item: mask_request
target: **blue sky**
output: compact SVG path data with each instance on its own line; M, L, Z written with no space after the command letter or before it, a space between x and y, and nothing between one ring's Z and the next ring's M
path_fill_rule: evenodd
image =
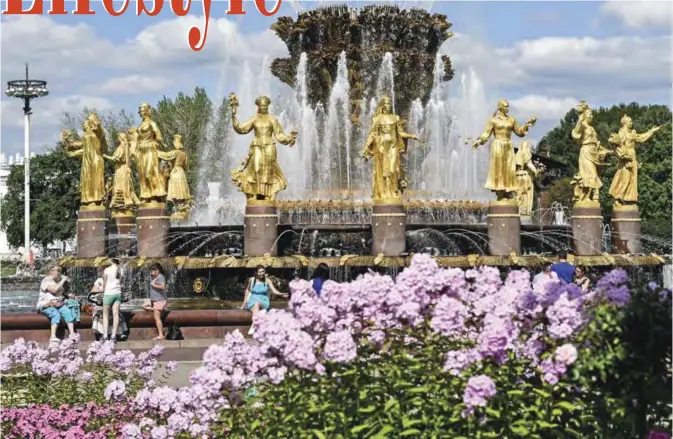
M514 114L539 114L539 138L581 97L596 106L629 101L670 104L670 38L671 34L670 3L646 2L434 2L422 1L419 5L448 16L457 35L441 51L451 56L458 73L473 67L484 83L489 102L505 97L511 100ZM221 33L211 24L205 50L197 54L188 49L185 18L176 19L166 4L160 16L134 16L130 10L120 17L110 17L98 5L94 16L1 17L0 34L1 81L22 77L24 60L31 63L31 76L49 81L50 96L35 102L33 150L38 151L58 138L60 116L64 110L76 113L85 105L115 111L123 108L134 113L140 101L156 102L161 96L189 90L198 85L215 94L219 77L224 76L223 89L235 88L240 75L240 64L247 60L253 70L260 68L262 55L283 56L284 45L267 29L278 17L263 17L256 11L252 2L246 2L246 16L225 16L226 2L213 2L210 18L227 20ZM2 96L2 152L11 153L22 150L21 105ZM284 0L279 15L297 15L289 0ZM201 15L201 4L194 4L190 16ZM302 9L313 7L318 3L302 1ZM246 51L230 41L245 41ZM350 1L351 6L370 4Z

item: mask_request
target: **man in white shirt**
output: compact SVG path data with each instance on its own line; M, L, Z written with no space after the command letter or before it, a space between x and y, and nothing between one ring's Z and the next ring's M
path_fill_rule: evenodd
M37 307L37 311L50 318L51 330L50 342L58 342L59 340L56 335L57 328L60 323L61 319L65 320L70 334L74 334L74 325L75 317L72 312L64 303L62 296L64 284L69 281L68 277L62 275L62 270L60 266L54 266L46 277L41 282Z
M556 273L551 270L551 263L545 263L543 267L543 271L537 274L533 279L533 286L551 281L558 281L558 277Z

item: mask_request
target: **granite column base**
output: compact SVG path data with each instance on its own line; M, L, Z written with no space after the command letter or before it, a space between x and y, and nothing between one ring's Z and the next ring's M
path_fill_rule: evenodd
M139 256L159 258L167 256L167 239L169 228L169 218L165 203L155 202L141 205L138 209L136 222L137 226L137 252Z
M117 235L118 233L116 251L117 255L130 255L133 247L134 238L132 236L136 229L136 218L132 212L120 212L112 215L115 221L117 229Z
M615 252L621 254L642 254L641 235L641 221L637 204L626 206L614 206L611 224L612 226L612 244Z
M489 251L491 255L500 256L509 256L511 253L520 254L520 228L521 222L518 203L514 200L503 200L489 202L488 215L488 223Z
M372 207L372 255L398 256L406 251L406 228L407 218L401 199L399 203L384 204L375 202Z
M267 254L273 256L277 256L278 218L277 209L275 203L266 202L257 204L249 202L245 207L244 228L244 254L248 256L263 256Z
M603 253L603 247L602 243L603 233L603 218L601 214L601 206L596 202L590 202L588 203L576 203L573 209L571 217L574 249L576 255L599 255Z
M108 220L105 208L104 206L81 206L78 214L77 229L77 256L81 258L93 258L102 256L106 256L107 248Z

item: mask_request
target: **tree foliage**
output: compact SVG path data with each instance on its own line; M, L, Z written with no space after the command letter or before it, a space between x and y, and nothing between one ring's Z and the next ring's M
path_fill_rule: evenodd
M638 177L639 195L639 206L643 220L666 219L670 221L672 208L671 199L672 172L671 149L672 142L671 133L671 112L668 107L661 105L642 105L632 103L616 105L609 108L598 108L593 110L593 125L597 132L599 139L604 146L609 146L608 139L609 135L619 130L623 115L629 115L633 120L633 126L640 134L657 125L661 125L662 129L656 133L648 142L636 146L638 159L642 164ZM551 157L567 166L572 173L577 173L579 146L571 137L571 132L577 121L579 113L573 108L567 113L558 126L545 135L539 144L543 148L549 150ZM617 168L616 160L612 159L603 170L601 177L603 184L600 195L602 204L605 208L604 214L609 221L613 201L608 194L609 188ZM565 180L559 180L552 190L552 201L558 201L568 206L564 189L557 186L568 184Z
M75 236L77 215L80 203L79 179L81 164L80 160L70 158L62 146L58 145L50 153L34 157L30 163L31 176L30 181L31 209L30 221L32 242L44 247L57 240L66 240ZM22 166L14 166L11 171L7 181L8 191L0 203L1 218L0 227L7 235L8 243L14 247L22 247L24 239L24 170Z

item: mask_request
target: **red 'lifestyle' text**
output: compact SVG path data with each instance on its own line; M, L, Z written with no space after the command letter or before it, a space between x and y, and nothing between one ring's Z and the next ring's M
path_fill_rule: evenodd
M144 13L149 16L155 16L160 13L165 3L170 3L171 10L177 16L187 16L193 0L154 0L150 2L152 6L151 10L147 8L144 0L136 0L135 14L139 16ZM190 48L195 51L199 51L204 47L207 36L210 14L210 7L213 0L202 0L202 5L204 20L203 31L197 27L190 28L188 35L188 40ZM6 0L6 6L2 13L12 15L40 15L44 13L44 0L34 0L30 8L25 10L22 6L22 0ZM113 16L119 16L125 13L131 0L102 0L103 7L107 13ZM277 0L272 10L266 10L265 0L254 0L255 6L259 13L265 16L274 16L280 7L282 0ZM94 15L95 13L90 6L90 0L76 0L76 7L72 12L76 15ZM229 0L226 15L244 15L243 0ZM65 9L65 0L50 0L51 7L47 13L51 15L63 15L68 13ZM117 9L112 3L117 3Z

